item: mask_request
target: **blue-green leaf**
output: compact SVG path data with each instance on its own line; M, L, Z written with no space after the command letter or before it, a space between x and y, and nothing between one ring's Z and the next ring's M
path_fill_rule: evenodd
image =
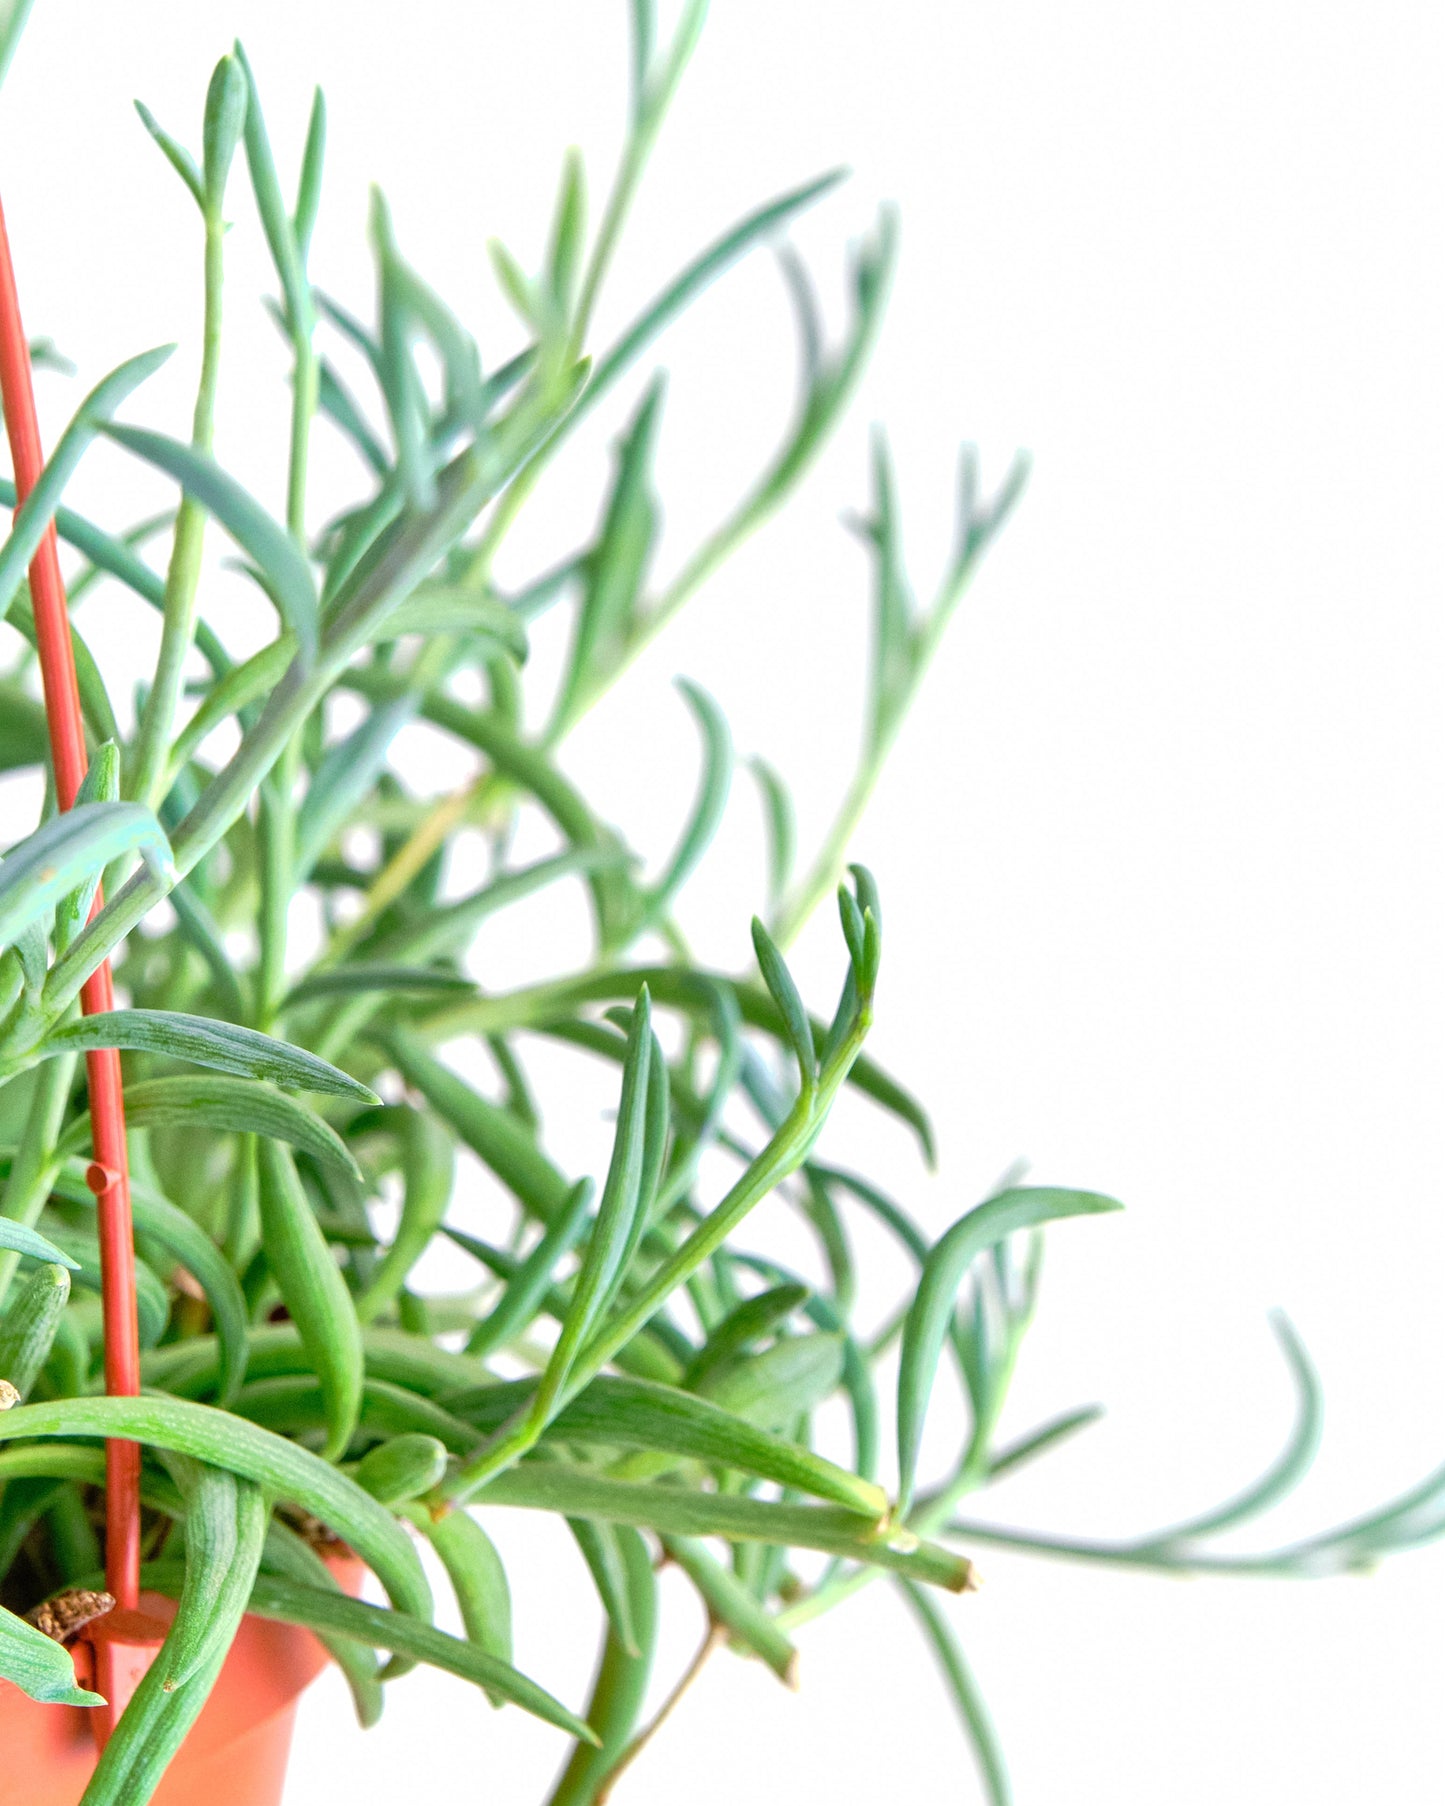
M9 945L33 923L43 920L67 895L114 860L138 852L154 873L168 885L175 880L169 844L151 810L132 803L89 803L52 818L9 851L0 863L0 947Z
M0 619L4 619L20 587L30 563L56 510L62 493L87 447L124 400L170 356L175 346L166 345L126 360L91 390L68 425L29 495L17 514L9 537L0 548Z
M314 579L305 555L290 534L249 493L206 454L172 437L145 429L105 425L100 428L139 457L174 478L190 498L209 511L258 569L285 624L294 632L301 652L309 659L316 652L319 605Z
M0 1679L11 1682L30 1698L43 1703L92 1707L106 1703L100 1695L80 1688L77 1683L72 1658L64 1647L6 1609L0 1606Z
M899 1513L905 1513L911 1505L923 1424L941 1351L960 1284L975 1259L1014 1232L1066 1217L1104 1213L1123 1208L1117 1201L1101 1194L1047 1187L1015 1187L995 1195L962 1216L929 1252L903 1331L898 1387Z
M43 1056L101 1048L115 1048L174 1058L227 1073L324 1094L348 1097L371 1103L379 1101L371 1089L313 1054L261 1032L221 1020L168 1010L114 1010L85 1017L52 1032L38 1052Z

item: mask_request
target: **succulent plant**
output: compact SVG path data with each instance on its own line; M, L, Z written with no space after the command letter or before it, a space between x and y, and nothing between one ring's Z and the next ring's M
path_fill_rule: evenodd
M40 825L13 824L0 873L0 1378L0 1673L40 1700L81 1699L63 1643L25 1619L102 1585L107 1439L138 1447L140 1578L182 1602L168 1641L108 1745L86 1801L146 1800L197 1713L243 1612L314 1627L328 1642L369 1725L391 1677L430 1662L562 1729L557 1806L600 1802L644 1743L661 1561L686 1574L707 1614L706 1654L725 1645L793 1678L792 1631L880 1580L902 1589L949 1683L990 1799L1008 1799L1005 1765L946 1600L972 1583L971 1549L988 1543L1159 1571L1318 1572L1359 1565L1440 1531L1445 1475L1329 1533L1250 1556L1215 1546L1299 1481L1319 1439L1319 1389L1294 1331L1277 1324L1300 1404L1291 1442L1259 1482L1225 1504L1128 1543L1042 1537L959 1515L994 1480L1085 1429L1097 1412L1074 1407L1006 1443L998 1424L1038 1292L1043 1226L1116 1208L1103 1194L1005 1180L939 1235L826 1150L829 1108L847 1087L933 1145L925 1109L865 1051L885 944L874 876L847 862L848 842L944 628L1023 487L1022 460L988 498L963 455L954 553L932 602L916 602L903 555L886 441L876 440L863 539L873 566L873 648L860 763L812 863L795 870L793 813L782 777L753 761L772 860L747 973L711 969L692 954L674 916L682 887L701 882L735 769L727 721L703 687L681 683L700 741L697 796L670 849L633 848L591 803L563 756L569 734L729 554L786 501L847 404L879 323L896 243L891 216L852 254L850 324L829 345L802 262L781 258L798 316L803 381L791 426L760 476L666 583L653 577L662 386L649 369L659 335L694 297L824 198L832 175L775 198L700 251L614 342L591 349L593 308L706 9L695 1L662 39L648 0L634 0L631 119L620 166L593 228L580 160L566 161L540 270L494 244L494 271L521 324L519 344L493 360L407 258L383 198L373 198L374 311L315 287L307 257L322 192L326 116L319 92L296 176L277 172L256 77L239 46L216 65L195 151L142 108L141 120L195 201L205 310L200 385L189 435L118 421L166 353L135 356L89 390L0 545L0 610L19 633L0 683L0 754L7 769L46 768L50 754L34 659L43 613L25 578L54 519L75 597L100 582L162 622L156 668L128 711L78 634L72 642L88 772L78 792L51 773ZM214 459L229 216L266 239L293 377L279 517ZM512 1666L508 1578L485 1526L500 1507L556 1514L576 1537L608 1624L592 1699L568 1705ZM515 587L495 576L505 535L580 423L603 404L624 410L594 534ZM141 1392L109 1391L98 1210L119 1181L97 1146L102 1107L83 1058L122 1053ZM605 1071L617 1114L607 1158L579 1173L555 1153L558 1102L532 1081L539 1051ZM138 458L174 486L176 505L136 526L81 517L62 498L82 456ZM476 953L483 924L545 905L563 888L586 900L592 948L582 963L534 938L526 983ZM243 657L202 579L202 543L217 533L272 616L266 643ZM915 1277L886 1322L859 1320L854 1245L862 1224L898 1244ZM835 995L804 1003L785 956L820 907L838 912ZM467 775L441 795L416 785L395 746L424 722L466 755ZM967 1404L968 1433L950 1466L919 1465L930 1397L945 1370ZM351 507L319 520L307 475L339 449L368 476ZM390 1604L347 1598L318 1556L333 1537L364 1559ZM560 675L539 681L527 665L529 630L550 610L570 623ZM428 1542L455 1592L466 1634L438 1631L416 1541ZM779 1253L778 1213L805 1225L816 1247L805 1265ZM443 1248L469 1279L443 1294L418 1270ZM123 1006L76 1009L109 958ZM0 6L0 68L28 8Z

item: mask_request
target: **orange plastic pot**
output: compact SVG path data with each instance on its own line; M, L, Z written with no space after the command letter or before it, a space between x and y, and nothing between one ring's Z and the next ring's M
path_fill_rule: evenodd
M302 1692L327 1664L327 1653L310 1631L249 1616L244 1619L208 1701L153 1797L154 1806L280 1806L297 1705ZM8 1806L77 1806L99 1758L92 1711L86 1708L37 1704L8 1682L0 1681L0 1795ZM359 1591L363 1570L358 1561L331 1559L328 1564L349 1593ZM152 1593L142 1594L142 1610L166 1622L174 1615L175 1602ZM89 1653L82 1644L75 1649L78 1673Z

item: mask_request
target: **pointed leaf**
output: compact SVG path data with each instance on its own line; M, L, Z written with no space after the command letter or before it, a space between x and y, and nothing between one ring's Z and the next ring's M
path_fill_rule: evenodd
M140 1397L74 1397L19 1406L0 1417L0 1442L45 1438L121 1438L187 1455L256 1482L261 1487L310 1511L353 1548L402 1610L429 1617L431 1593L411 1541L389 1513L351 1480L305 1449L231 1413L181 1399L148 1395Z
M111 1047L183 1060L218 1071L372 1103L379 1101L371 1089L313 1054L255 1030L221 1020L169 1011L147 1009L100 1012L53 1031L38 1052L44 1055Z
M11 1682L31 1699L47 1704L93 1707L104 1704L103 1696L78 1687L72 1657L64 1647L5 1608L0 1607L0 1679Z
M1020 1187L1003 1191L966 1213L935 1245L927 1259L904 1326L898 1385L899 1513L906 1513L912 1501L916 1468L929 1397L959 1287L975 1259L1013 1232L1067 1217L1111 1212L1123 1208L1116 1200L1099 1194L1045 1187Z
M91 390L67 426L33 488L16 515L9 538L0 547L0 619L4 618L15 598L32 559L57 508L62 493L83 454L108 419L130 394L171 355L174 346L166 345L126 360Z
M206 207L205 183L191 153L161 127L144 103L136 99L133 104L145 128L190 191L198 206L204 211Z
M267 1138L259 1146L261 1232L266 1261L301 1337L322 1390L327 1422L326 1459L337 1460L345 1451L354 1432L360 1410L364 1359L360 1327L353 1299L303 1189L287 1146Z
M307 559L290 534L240 484L219 467L209 455L168 436L145 429L107 425L100 428L134 454L174 478L186 494L211 514L263 574L268 591L306 658L314 657L317 645L319 605L313 576Z
M816 1082L817 1058L806 1011L784 960L760 919L754 916L752 924L752 939L760 972L781 1017L784 1032L798 1062L802 1086L806 1088Z
M321 1162L336 1165L358 1180L362 1177L352 1155L329 1124L298 1101L259 1082L220 1075L184 1075L142 1081L125 1087L126 1118L131 1127L201 1126L238 1133L252 1133L291 1144ZM64 1136L60 1151L70 1153L88 1144L89 1120L83 1116Z
M244 72L233 55L225 55L218 61L207 91L203 130L204 208L219 218L231 164L244 129L247 89Z

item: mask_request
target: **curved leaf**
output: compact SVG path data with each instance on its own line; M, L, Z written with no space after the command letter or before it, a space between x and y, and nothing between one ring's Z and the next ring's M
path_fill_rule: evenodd
M101 429L131 452L175 479L186 494L213 516L258 569L285 625L295 634L299 649L309 661L315 655L319 629L319 601L310 566L294 539L245 489L217 465L210 456L181 441L150 430L105 424Z
M139 854L168 888L176 880L169 843L152 811L137 804L118 802L85 803L54 817L9 850L0 863L0 947L11 945L26 928L44 919L73 890L110 863L134 852Z
M304 1507L345 1540L375 1574L397 1607L424 1617L431 1613L431 1592L411 1541L387 1510L337 1470L308 1451L230 1413L181 1399L146 1395L139 1397L85 1397L22 1405L0 1416L0 1442L40 1437L125 1439L186 1455L249 1479L273 1494Z
M1123 1208L1116 1200L1096 1193L1041 1187L1022 1187L1005 1190L966 1213L936 1244L925 1261L917 1292L904 1324L898 1385L899 1514L910 1508L925 1413L957 1292L973 1260L1017 1230L1035 1227L1060 1218L1109 1212Z
M371 1104L379 1101L374 1092L336 1067L305 1050L252 1029L216 1019L157 1009L133 1010L122 1009L93 1014L53 1031L36 1053L43 1057L66 1051L115 1048L175 1058L223 1072L325 1094L351 1097Z
M90 1707L104 1705L103 1696L78 1687L71 1655L65 1648L5 1608L0 1607L0 1679L11 1682L30 1698L41 1703Z
M360 1169L342 1141L324 1120L295 1100L257 1081L223 1076L182 1075L142 1081L126 1087L124 1096L127 1121L131 1127L201 1126L239 1133L253 1133L292 1145L320 1161L338 1166L360 1182ZM63 1137L59 1151L68 1154L88 1145L89 1119L83 1116Z

